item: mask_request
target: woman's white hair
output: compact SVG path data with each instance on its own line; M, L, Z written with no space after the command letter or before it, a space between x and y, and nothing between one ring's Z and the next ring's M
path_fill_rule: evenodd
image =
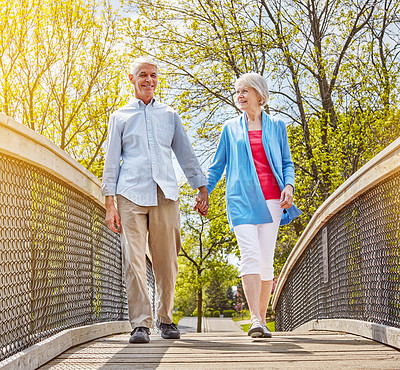
M239 85L243 85L254 88L261 98L259 102L261 106L265 106L269 98L269 91L267 83L265 79L260 74L254 73L246 73L239 77L235 82L235 87L236 89Z
M143 64L149 64L156 67L158 73L158 66L155 60L151 58L146 56L147 57L139 57L137 58L130 64L129 73L135 76L138 71L139 67Z

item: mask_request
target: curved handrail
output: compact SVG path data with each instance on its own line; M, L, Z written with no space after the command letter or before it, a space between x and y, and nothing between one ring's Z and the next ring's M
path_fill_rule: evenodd
M104 200L100 188L100 181L86 169L52 142L0 112L0 252L2 257L0 261L0 322L2 329L0 336L0 367L4 363L12 364L23 361L19 355L26 355L24 349L31 348L45 339L75 328L110 322L106 330L93 332L100 335L125 326L127 318L127 307L121 260L120 237L108 230L104 222L105 213ZM46 356L41 356L41 361L47 361Z
M348 179L319 207L315 213L293 249L289 255L287 260L283 267L276 286L272 303L273 309L275 309L281 293L287 279L293 268L311 241L324 225L330 219L346 206L359 196L367 191L380 182L387 178L400 169L400 138L398 138L356 172Z
M8 154L39 167L51 173L87 195L100 205L104 206L104 199L100 190L100 181L91 173L63 150L46 138L2 113L0 113L0 152Z

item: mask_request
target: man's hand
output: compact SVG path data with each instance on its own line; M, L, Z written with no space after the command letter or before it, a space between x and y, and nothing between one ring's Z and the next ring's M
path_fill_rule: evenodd
M287 209L291 207L293 202L293 188L290 184L286 185L284 189L282 190L280 200L280 208Z
M114 201L114 197L112 196L106 196L105 198L106 214L105 220L108 228L112 231L116 233L120 233L121 231L121 222L119 214L115 206Z
M202 216L206 216L208 212L209 204L208 195L208 191L206 187L202 186L198 188L199 191L195 198L195 204L193 208L193 210L195 210L199 212Z

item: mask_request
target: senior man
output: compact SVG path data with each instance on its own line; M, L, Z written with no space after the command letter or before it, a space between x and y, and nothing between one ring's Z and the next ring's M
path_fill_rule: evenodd
M121 234L122 255L126 281L129 319L133 329L129 342L134 343L149 343L150 329L153 325L152 308L147 289L146 270L146 242L149 250L156 282L158 305L156 326L161 330L161 336L166 339L180 339L180 332L172 321L172 312L175 286L178 269L177 257L181 246L180 235L180 219L177 181L172 162L173 151L192 189L199 189L196 199L196 209L203 214L207 213L208 203L207 181L202 171L178 114L170 107L155 100L154 95L158 80L158 66L153 60L146 58L139 58L132 63L129 78L134 87L134 97L124 106L110 116L107 145L102 185L102 192L105 197L106 207L106 223L110 230ZM113 202L116 195L117 209Z

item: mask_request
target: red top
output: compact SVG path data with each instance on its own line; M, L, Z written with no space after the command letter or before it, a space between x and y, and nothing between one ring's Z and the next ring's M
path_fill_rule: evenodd
M253 131L248 131L250 144L254 162L259 180L265 199L280 199L281 193L279 186L272 171L265 153L262 141L262 130L251 130Z

